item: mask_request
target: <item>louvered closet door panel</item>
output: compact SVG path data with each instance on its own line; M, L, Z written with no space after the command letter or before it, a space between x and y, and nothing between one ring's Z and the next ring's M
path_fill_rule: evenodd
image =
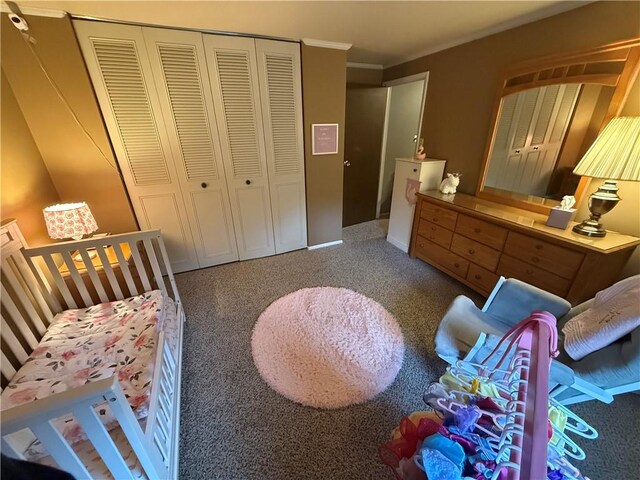
M224 168L228 186L238 249L240 260L275 254L268 171L266 161L255 48L254 39L213 35L204 35L204 40L210 79L222 149Z
M255 40L260 84L262 111L264 129L276 253L281 253L307 247L307 237L304 166L302 110L300 64L300 44L257 39Z
M138 222L143 229L158 228L162 230L173 270L177 272L199 268L191 230L188 222L172 152L161 112L141 27L75 20L74 25L78 38L124 178Z
M176 170L192 232L200 266L204 267L238 260L238 255L230 204L214 110L203 42L201 33L152 28L142 28L149 54L163 114L173 155L176 160Z

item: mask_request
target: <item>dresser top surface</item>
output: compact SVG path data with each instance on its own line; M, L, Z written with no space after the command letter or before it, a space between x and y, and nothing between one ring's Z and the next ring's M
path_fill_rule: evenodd
M547 216L514 207L505 206L501 204L462 193L457 193L453 195L446 195L436 190L418 193L418 195L429 200L435 200L451 206L458 211L469 211L481 217L488 217L507 227L511 225L519 227L539 236L552 238L591 250L606 253L628 248L640 244L640 238L609 231L604 238L592 238L573 233L572 228L578 222L570 222L569 226L564 230L546 226Z

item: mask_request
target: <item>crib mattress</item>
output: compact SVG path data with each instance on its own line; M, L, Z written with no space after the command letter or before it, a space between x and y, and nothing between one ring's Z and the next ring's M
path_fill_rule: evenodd
M38 346L12 379L0 398L3 410L26 403L94 381L116 375L137 418L143 418L147 415L158 335L161 330L166 330L170 336L174 335L176 319L174 302L158 289L144 294L119 301L105 303L82 309L68 310L56 315ZM56 425L68 441L72 444L87 438L80 425L71 418L57 420ZM108 428L116 423L108 409L98 407L96 410ZM24 455L28 458L39 458L44 453L39 445L29 445ZM176 340L169 338L170 344Z

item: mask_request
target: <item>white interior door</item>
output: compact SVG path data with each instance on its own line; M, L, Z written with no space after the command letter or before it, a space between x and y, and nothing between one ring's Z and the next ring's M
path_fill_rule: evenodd
M194 242L200 266L204 267L238 260L238 255L229 198L209 81L203 42L201 33L154 28L142 28L166 125L186 210L194 237Z
M213 35L203 35L218 126L220 134L224 166L229 192L239 256L241 260L275 254L271 203L270 199L268 170L266 160L255 47L254 39Z
M307 237L304 162L300 62L300 44L258 39L255 39L260 87L260 92L271 205L276 254L307 247Z
M168 136L162 118L160 103L153 83L151 66L147 55L141 27L84 21L73 21L78 38L109 132L139 224L144 229L160 229L166 244L172 268L176 272L198 268L198 260L191 230L189 226Z

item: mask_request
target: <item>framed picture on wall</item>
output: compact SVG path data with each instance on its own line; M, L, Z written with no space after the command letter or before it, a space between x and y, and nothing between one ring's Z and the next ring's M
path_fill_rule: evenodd
M338 154L338 124L312 124L312 155L319 155Z

